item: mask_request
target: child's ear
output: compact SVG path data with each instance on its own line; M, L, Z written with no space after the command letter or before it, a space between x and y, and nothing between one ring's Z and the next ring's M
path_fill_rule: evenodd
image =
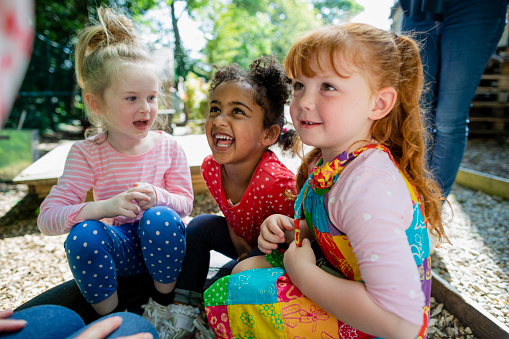
M396 102L397 96L397 92L395 88L391 87L387 87L379 90L375 98L374 106L371 113L369 117L372 120L377 120L381 119L387 115L391 111L394 106Z
M98 100L96 96L94 94L90 93L86 93L85 96L85 100L88 105L93 112L97 115L101 115L100 105Z
M277 140L279 136L281 129L279 125L275 124L265 129L264 134L262 141L262 145L265 146L269 146L275 143Z

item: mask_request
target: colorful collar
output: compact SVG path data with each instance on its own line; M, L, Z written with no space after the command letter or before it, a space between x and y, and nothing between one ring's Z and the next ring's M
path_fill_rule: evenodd
M322 166L323 162L323 158L321 158L312 170L312 186L317 194L322 195L328 192L338 176L343 170L348 162L349 162L366 150L376 148L381 149L386 152L389 152L385 146L378 144L369 144L350 153L344 152L340 154L330 162L327 163Z

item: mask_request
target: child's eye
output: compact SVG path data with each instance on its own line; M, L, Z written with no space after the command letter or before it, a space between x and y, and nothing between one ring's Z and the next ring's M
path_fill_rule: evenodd
M337 89L333 86L327 83L323 83L325 84L322 84L322 90L327 91L333 91Z
M209 116L216 116L220 114L220 109L217 107L210 107L209 112Z
M129 101L135 101L136 99L136 97L134 96L129 96L131 97L127 97L126 100Z
M153 95L155 96L149 96L148 100L149 99L151 101L158 99L157 98L157 96Z
M296 82L293 84L293 88L296 92L297 90L301 90L305 87L304 86L303 84L299 82Z
M232 110L232 114L240 114L245 115L244 111L239 108L235 108Z

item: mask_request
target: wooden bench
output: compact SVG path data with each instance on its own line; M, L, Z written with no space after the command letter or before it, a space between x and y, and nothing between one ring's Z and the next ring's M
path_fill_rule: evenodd
M13 179L13 182L20 184L25 184L29 186L29 192L37 194L39 198L44 198L50 191L53 185L57 184L58 178L62 175L67 156L74 141L65 141L26 168ZM201 175L200 167L204 158L211 153L206 137L203 133L198 135L192 135L174 136L182 147L186 155L190 168L194 193L196 194L207 191L206 185ZM286 166L295 173L300 161L299 157L291 157L286 154L282 154L278 147L274 147L274 151ZM89 191L87 197L88 202L93 200L92 191Z
M44 198L50 191L53 185L57 183L59 177L63 174L66 158L74 141L66 141L61 143L55 148L33 163L16 176L12 181L18 184L25 184L29 186L29 192L37 194L39 198ZM191 172L193 189L196 194L208 190L201 176L200 167L203 160L207 155L211 154L205 135L200 135L195 135L175 136L175 137L186 153ZM93 200L91 190L87 196L87 200Z

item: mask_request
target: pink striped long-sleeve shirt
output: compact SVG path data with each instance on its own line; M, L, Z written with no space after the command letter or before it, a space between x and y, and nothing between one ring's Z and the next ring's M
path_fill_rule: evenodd
M174 137L164 132L159 132L161 136L155 146L149 151L143 154L134 156L121 154L111 147L107 142L97 143L90 139L75 142L71 148L67 158L63 174L41 205L38 226L42 233L48 235L57 235L69 232L72 227L82 221L74 218L86 203L85 199L88 191L93 188L94 201L106 200L132 187L135 182L151 183L155 189L158 206L167 206L171 208L182 217L190 215L193 205L193 194L190 170L185 153ZM135 219L119 216L114 218L113 224L117 225L140 220L143 214L143 210Z

